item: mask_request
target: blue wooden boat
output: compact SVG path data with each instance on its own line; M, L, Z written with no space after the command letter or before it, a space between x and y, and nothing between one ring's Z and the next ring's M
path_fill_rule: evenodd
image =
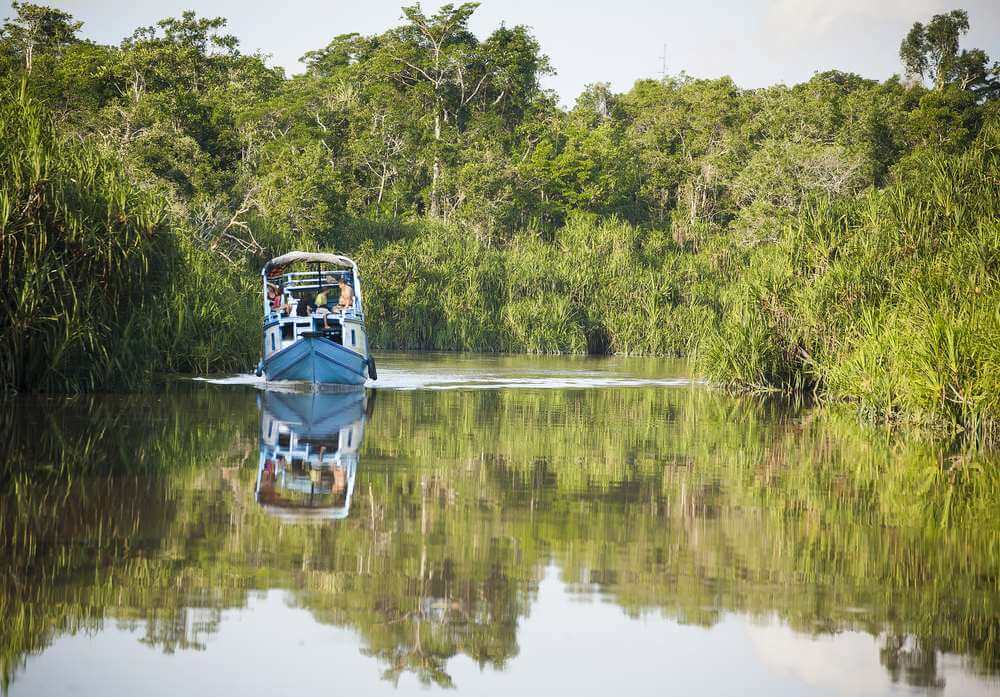
M361 282L356 263L347 257L326 253L292 252L270 260L262 269L264 317L262 335L262 357L256 373L265 376L268 383L306 383L316 387L331 386L351 387L364 385L367 379L377 379L374 360L369 353L362 302Z

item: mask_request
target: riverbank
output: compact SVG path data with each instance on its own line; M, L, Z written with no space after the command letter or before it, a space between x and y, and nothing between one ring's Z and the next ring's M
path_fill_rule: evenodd
M559 228L519 231L501 244L481 237L466 225L421 219L378 224L342 218L335 234L323 239L292 234L273 237L268 243L279 249L333 245L357 259L365 276L368 319L374 349L687 356L713 384L737 391L807 393L822 400L849 403L870 420L929 429L941 435L996 443L1000 418L1000 190L1000 118L992 114L966 149L917 148L897 161L885 186L842 197L811 195L772 222L748 227L740 217L691 239L680 239L677 221L665 229L582 212L570 214ZM0 134L3 295L5 318L0 333L5 391L81 391L137 389L159 373L246 370L258 359L257 274L264 257L249 250L235 257L194 227L166 188L140 175L128 160L91 139L61 132L46 109L24 93L3 98Z
M848 402L872 420L907 424L995 441L1000 411L1000 217L1000 127L991 122L967 151L956 156L921 151L899 165L903 175L883 189L847 201L813 200L803 205L771 238L745 238L746 231L733 225L698 248L679 245L663 232L579 215L549 236L523 233L499 250L480 244L457 227L429 226L413 237L381 245L361 244L357 255L367 275L369 319L375 344L387 348L554 353L611 353L690 356L708 381L742 392L807 392L823 400Z
M900 167L910 175L861 198L837 202L817 200L804 205L773 239L744 239L734 226L697 248L678 244L664 232L580 214L550 234L520 233L501 249L482 243L459 226L426 222L392 230L358 230L355 254L365 275L368 319L375 348L503 352L688 355L710 381L741 391L806 391L825 399L850 402L874 420L909 423L994 440L1000 411L1000 318L998 195L998 129L992 122L963 154L918 153ZM7 304L21 307L4 327L5 384L16 389L79 390L137 387L156 372L247 369L256 356L254 264L222 265L175 227L163 200L127 178L114 158L92 147L57 137L38 105L6 103L4 121L6 206L4 260Z

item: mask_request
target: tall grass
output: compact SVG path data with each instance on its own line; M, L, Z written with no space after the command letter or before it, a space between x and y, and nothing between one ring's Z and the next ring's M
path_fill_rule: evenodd
M247 346L246 313L233 308L247 308L250 295L204 251L197 248L171 222L165 199L133 179L121 161L90 141L60 137L44 109L23 94L0 96L0 357L0 386L4 390L90 390L138 386L161 370L200 370L251 365L253 349Z
M864 412L879 419L931 425L996 440L1000 423L1000 312L1000 121L988 122L969 151L957 156L918 150L898 165L895 180L883 190L871 191L857 200L817 201L804 208L778 241L747 254L743 265L730 275L722 295L718 319L699 348L699 364L710 379L742 389L812 389L828 398L852 401Z
M382 245L366 242L355 253L365 276L366 309L374 344L386 348L467 350L488 352L682 354L691 346L688 322L698 313L682 303L688 255L660 235L616 220L576 215L550 237L523 231L504 249L488 247L451 225L428 225L416 235Z
M7 388L94 389L120 373L138 347L134 340L148 320L151 290L164 281L162 259L168 252L163 230L165 210L162 202L142 191L123 175L123 170L89 143L59 141L49 120L37 104L22 95L0 100L0 258L3 280L0 298L4 318L0 327L0 379Z

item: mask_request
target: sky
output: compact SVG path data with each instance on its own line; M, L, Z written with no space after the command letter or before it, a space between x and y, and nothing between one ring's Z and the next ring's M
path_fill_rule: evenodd
M837 68L880 80L900 72L898 45L914 21L927 21L933 14L961 7L969 12L971 29L962 46L983 48L995 59L1000 59L1000 2L993 0L716 0L484 0L469 25L482 38L501 25L529 25L558 74L544 78L544 87L556 90L563 105L570 105L588 83L609 82L615 91L627 91L636 79L661 77L665 55L667 73L709 78L729 75L740 85L748 88L807 80L814 72ZM64 9L84 22L83 36L102 43L116 43L139 27L192 8L201 15L226 17L244 52L262 51L290 74L303 71L298 59L307 51L324 46L335 35L352 32L375 34L399 23L401 5L411 0L161 0L32 0ZM8 0L0 0L0 18L12 14ZM423 2L424 11L435 10L441 3Z

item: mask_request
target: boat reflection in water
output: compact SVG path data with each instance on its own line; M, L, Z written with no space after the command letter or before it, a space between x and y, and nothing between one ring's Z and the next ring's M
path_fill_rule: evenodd
M265 511L286 522L318 521L344 519L348 514L355 482L359 449L363 440L365 422L372 405L364 391L341 393L304 393L265 391L261 397L260 455L255 492L256 499Z

